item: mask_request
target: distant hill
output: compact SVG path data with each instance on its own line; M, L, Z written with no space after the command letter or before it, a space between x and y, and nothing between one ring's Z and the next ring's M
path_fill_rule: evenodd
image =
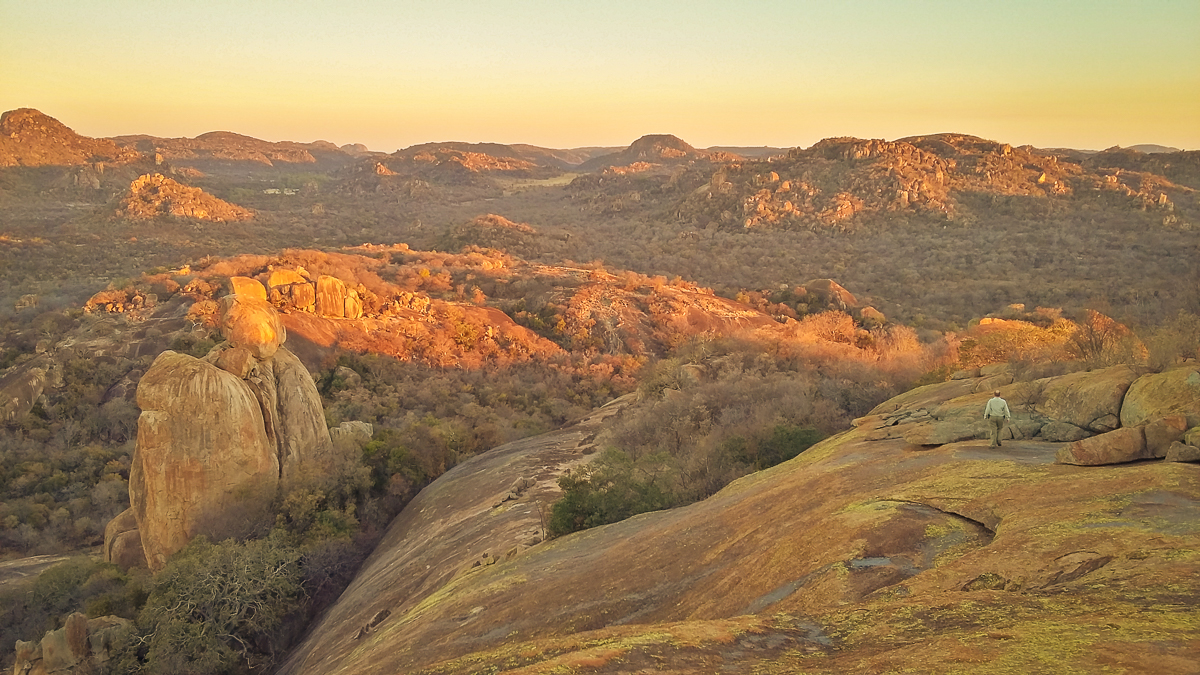
M700 160L708 160L713 157L712 153L697 149L675 136L667 134L645 135L635 141L627 148L617 152L595 157L585 162L578 167L581 171L596 171L611 167L625 167L640 163L663 165L673 165L684 164Z
M1177 204L1190 204L1196 185L1188 153L1148 155L1134 151L1107 151L1088 157L1064 157L1027 147L1018 147L965 134L947 133L903 138L893 142L850 138L828 138L807 149L795 149L773 162L750 161L718 168L708 179L708 185L694 189L679 208L679 214L728 227L794 227L847 229L867 218L888 214L954 218L971 216L972 204L983 196L1078 199L1107 199L1108 203L1142 209L1163 209L1169 216ZM1169 161L1173 172L1164 179Z
M324 170L336 169L352 162L356 156L325 140L310 143L272 142L226 131L213 131L191 138L162 138L144 135L113 136L112 141L168 162L173 166L191 168L204 172L219 172L239 169L307 165Z
M786 154L791 148L787 148L764 146L713 146L706 149L709 153L723 153L737 155L744 157L751 158L760 159L773 156L778 156Z
M183 185L160 174L149 174L140 177L132 183L128 192L122 200L118 212L122 216L135 219L145 219L167 216L215 222L247 221L254 216L251 211L207 194L203 190Z
M1172 153L1181 152L1181 149L1168 146L1164 146L1155 144L1141 144L1132 146L1126 149L1134 150L1148 154L1167 153Z
M56 119L33 109L24 108L5 112L0 118L0 167L19 166L29 167L54 165L69 166L102 163L126 163L140 159L140 154L134 149L124 148L111 140L90 138L79 135Z

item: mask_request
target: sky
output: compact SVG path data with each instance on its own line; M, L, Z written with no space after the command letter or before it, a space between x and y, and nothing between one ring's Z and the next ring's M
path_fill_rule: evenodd
M548 147L623 146L648 133L671 133L694 145L804 147L834 135L889 139L943 132L965 133L1016 145L1094 149L1149 143L1200 150L1200 0L586 0L369 0L328 2L313 0L0 0L0 110L35 108L89 137L141 134L185 138L220 129L274 141L361 143L384 152L430 141L526 143Z

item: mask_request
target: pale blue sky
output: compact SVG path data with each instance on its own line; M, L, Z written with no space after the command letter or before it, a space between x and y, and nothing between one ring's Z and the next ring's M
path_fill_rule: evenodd
M955 130L1016 144L1094 148L1152 142L1200 150L1200 0L891 1L546 1L337 2L253 0L177 1L0 0L0 110L33 106L90 137L138 133L177 137L224 129L271 140L359 142L385 152L425 141L453 140L533 143L544 146L623 145L646 133L674 133L696 146L725 145L806 146L831 135L888 138Z

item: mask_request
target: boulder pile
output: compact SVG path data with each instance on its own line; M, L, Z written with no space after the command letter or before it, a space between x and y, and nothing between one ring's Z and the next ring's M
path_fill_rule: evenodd
M1016 383L1007 363L955 374L950 382L921 388L892 399L858 422L859 426L876 425L871 434L876 438L901 437L914 446L928 447L987 437L982 410L992 391L999 389L1012 410L1012 419L1003 432L1003 440L1032 440L1065 444L1057 450L1057 463L1090 466L1116 464L1152 459L1191 461L1200 456L1200 366L1191 362L1154 374L1125 365Z

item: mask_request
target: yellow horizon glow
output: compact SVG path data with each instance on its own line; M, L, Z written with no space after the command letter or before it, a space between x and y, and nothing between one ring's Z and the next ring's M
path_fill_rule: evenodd
M0 108L34 107L88 136L139 134L181 138L221 129L269 140L356 142L384 152L430 141L525 143L549 147L622 146L647 133L671 133L694 145L807 146L831 135L886 139L953 131L1020 145L1093 149L1148 143L1200 149L1200 2L1153 0L1143 3L1012 2L858 1L832 6L814 2L610 2L595 6L544 2L463 2L436 9L417 2L366 2L335 10L316 2L137 3L118 0L99 6L62 0L37 2L0 4Z

